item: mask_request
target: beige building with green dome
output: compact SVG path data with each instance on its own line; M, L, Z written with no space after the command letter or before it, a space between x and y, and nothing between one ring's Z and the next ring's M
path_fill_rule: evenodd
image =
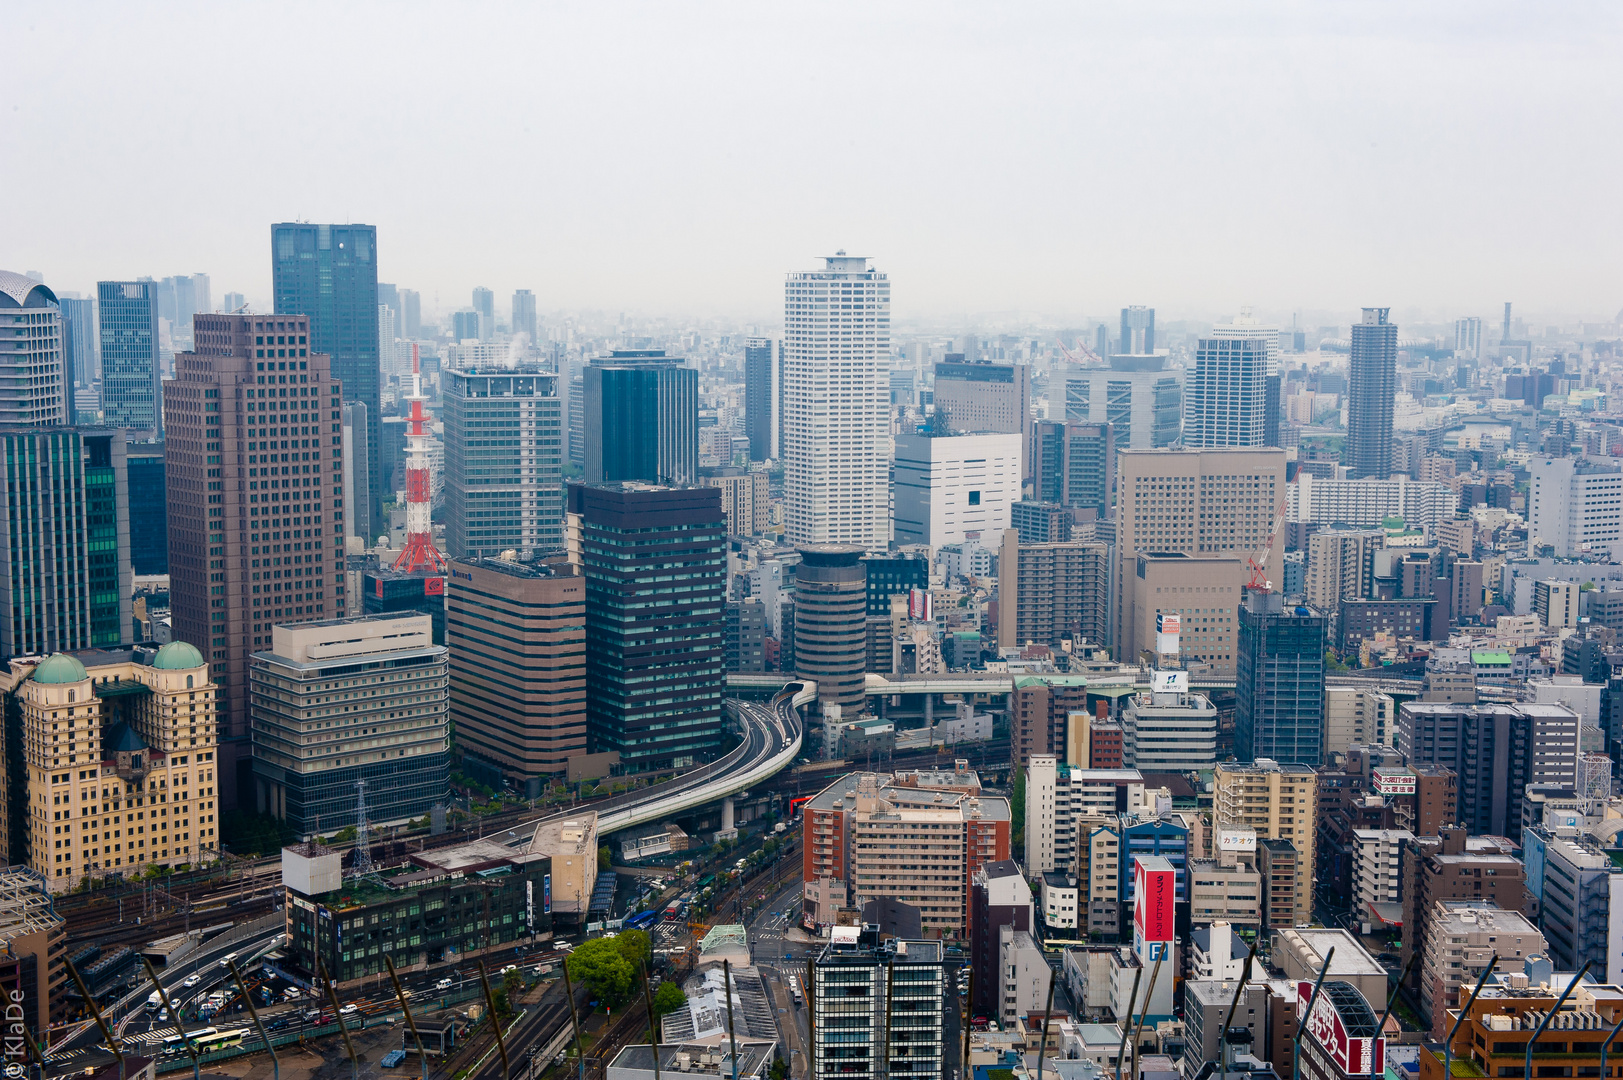
M86 878L136 874L150 866L193 865L218 858L216 775L218 690L198 649L182 641L159 648L91 650L12 660L2 688L20 705L21 730L6 726L5 739L22 738L27 790L8 780L3 801L8 862L25 864L43 876L51 892L71 890Z

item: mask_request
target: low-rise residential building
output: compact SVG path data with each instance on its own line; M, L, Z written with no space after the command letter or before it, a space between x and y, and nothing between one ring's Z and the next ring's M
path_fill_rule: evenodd
M1029 932L1003 927L1000 931L998 947L1001 998L998 1010L999 1021L1006 1025L1033 1012L1040 1012L1047 1007L1047 992L1051 970L1044 953Z
M1228 922L1219 920L1208 926L1194 928L1190 934L1190 949L1188 959L1188 977L1192 980L1238 980L1245 969L1250 947ZM1260 966L1253 974L1261 975Z
M903 774L853 773L840 777L806 804L805 882L829 877L846 883L853 908L884 896L919 908L923 930L955 937L967 936L970 886L975 872L987 864L1010 858L1010 815L1006 798L979 795L979 782L971 772Z
M1329 762L1332 754L1344 754L1354 745L1390 746L1394 738L1396 717L1392 697L1378 691L1354 686L1326 686L1325 691L1325 710L1323 760Z
M1461 987L1473 984L1494 955L1506 969L1513 969L1519 961L1546 950L1545 938L1520 911L1504 911L1490 901L1466 900L1438 900L1431 916L1425 951L1420 964L1420 1014L1430 1027L1432 1039L1444 1039L1450 1025L1449 1010L1459 1007Z
M974 874L971 887L969 932L973 987L972 1009L975 1015L993 1016L999 1008L998 973L1000 931L1005 928L1029 932L1036 928L1035 909L1031 889L1016 863L1011 860L997 860L989 863Z
M1220 827L1253 829L1258 837L1260 856L1273 866L1265 877L1265 897L1281 898L1274 887L1282 883L1274 879L1285 867L1285 850L1268 841L1286 841L1294 852L1291 913L1287 921L1283 903L1271 903L1268 924L1292 926L1311 921L1315 867L1317 791L1317 773L1310 766L1259 759L1250 763L1219 763L1214 772L1214 824Z
M1262 877L1258 869L1257 839L1253 830L1222 830L1216 837L1215 859L1193 858L1189 860L1188 871L1191 922L1195 925L1224 921L1232 925L1259 928L1262 920Z
M1446 826L1436 838L1416 837L1403 858L1403 961L1406 966L1416 951L1424 958L1428 951L1431 922L1441 900L1490 901L1503 911L1524 912L1527 905L1526 866L1514 856L1496 849L1468 850L1466 830L1456 826ZM1419 971L1412 973L1410 987L1419 992Z
M1401 858L1405 843L1414 839L1413 833L1400 829L1355 829L1353 834L1356 856L1356 869L1353 881L1353 898L1355 917L1364 922L1378 920L1393 921L1375 908L1379 904L1401 905L1402 893ZM1401 916L1400 911L1386 913Z
M1049 935L1063 938L1076 936L1081 914L1081 890L1079 880L1076 876L1056 871L1048 871L1041 876L1039 886L1045 932Z

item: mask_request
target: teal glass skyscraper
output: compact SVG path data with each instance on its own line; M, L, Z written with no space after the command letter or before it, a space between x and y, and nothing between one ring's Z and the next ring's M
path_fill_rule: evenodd
M682 485L696 483L698 426L697 371L684 365L682 358L666 356L662 350L614 351L610 356L594 358L583 371L585 457L584 462L585 481L590 484L637 481L654 484Z
M97 283L101 357L103 420L107 425L129 429L134 437L162 438L161 391L162 373L158 357L159 340L156 283L149 281L105 281Z
M366 405L366 454L369 497L365 504L352 507L356 536L375 536L384 523L381 506L382 486L379 474L381 418L376 226L281 223L272 226L273 283L275 314L307 315L310 319L311 352L330 355L332 375L341 381L343 400Z

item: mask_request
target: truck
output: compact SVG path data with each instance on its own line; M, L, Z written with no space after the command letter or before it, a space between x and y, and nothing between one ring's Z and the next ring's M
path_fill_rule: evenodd
M774 825L773 831L775 835L780 835L787 831L787 825L783 822L779 822Z

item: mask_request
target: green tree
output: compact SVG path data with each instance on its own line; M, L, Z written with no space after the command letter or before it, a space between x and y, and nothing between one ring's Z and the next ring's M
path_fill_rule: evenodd
M654 995L653 1004L656 1017L664 1016L683 1007L686 1003L685 995L676 983L667 981L662 983Z
M611 868L612 860L612 856L611 849L606 845L602 845L598 851L598 866L600 871L606 871Z
M1015 765L1011 794L1011 848L1015 851L1023 851L1024 845L1023 838L1025 823L1025 772L1020 766Z
M612 1008L620 1005L630 996L636 975L636 968L617 945L619 939L596 938L589 940L573 951L567 961L568 970L571 978L587 986L590 993L601 1003Z
M523 977L518 970L514 969L506 972L502 982L502 990L509 1000L515 1000L523 989Z
M620 931L612 942L618 946L622 954L636 971L640 969L639 965L644 966L650 964L652 956L650 936L644 931L634 929Z

